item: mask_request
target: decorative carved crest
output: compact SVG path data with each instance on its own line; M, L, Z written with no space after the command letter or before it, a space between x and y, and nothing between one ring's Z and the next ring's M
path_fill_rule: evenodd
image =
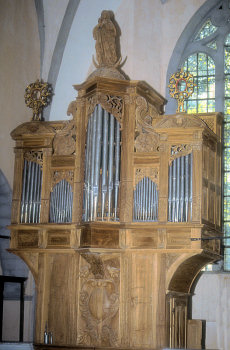
M97 104L101 104L102 107L108 112L114 115L119 122L120 123L122 123L123 107L123 100L121 96L114 96L107 94L103 94L99 93L89 98L87 102L87 114L88 116L92 114Z
M74 153L75 152L76 134L76 129L75 125L74 120L72 120L66 122L64 128L61 128L63 129L57 131L55 136L53 140L53 150L55 155L70 155Z
M148 177L150 179L155 183L158 185L159 183L159 169L157 168L151 168L146 167L142 168L139 168L135 169L135 188L137 184L137 183L143 179L144 177Z
M43 164L43 152L41 151L34 151L30 150L32 151L28 151L24 153L24 159L26 159L28 161L35 162L42 166Z
M141 152L148 152L157 151L159 146L159 136L154 130L153 125L153 120L159 117L156 109L152 106L150 107L147 102L144 98L139 96L136 100L137 107L136 110L136 128L138 132L138 135L135 140L135 147L136 151Z

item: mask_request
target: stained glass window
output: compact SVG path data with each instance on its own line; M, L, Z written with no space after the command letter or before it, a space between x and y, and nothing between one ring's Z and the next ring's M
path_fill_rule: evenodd
M215 40L210 42L207 44L207 47L211 48L215 50L217 50L217 43Z
M213 25L210 19L208 19L201 28L197 34L195 38L195 41L201 40L209 36L214 33L217 29L217 27Z
M185 71L189 71L194 77L194 82L196 85L194 89L194 93L192 95L189 99L185 101L185 110L189 113L198 113L215 112L215 65L213 59L205 53L196 53L189 56L186 60L183 67Z

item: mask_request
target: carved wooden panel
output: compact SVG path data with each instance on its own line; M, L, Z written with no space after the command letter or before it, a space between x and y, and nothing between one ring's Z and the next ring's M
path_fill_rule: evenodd
M79 312L78 339L78 344L86 345L118 347L119 341L118 334L119 320L119 297L120 275L120 265L119 258L115 256L114 257L90 253L86 253L81 256L80 277Z

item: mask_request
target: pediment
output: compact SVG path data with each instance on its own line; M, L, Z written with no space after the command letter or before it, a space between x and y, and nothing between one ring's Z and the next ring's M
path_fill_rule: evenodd
M179 128L207 128L207 127L206 123L196 116L191 114L187 114L183 114L167 115L165 116L158 122L154 125L154 129L160 129Z
M32 135L51 134L51 135L55 134L55 129L50 125L46 122L36 121L32 121L34 122L27 122L20 125L11 132L11 136L14 140L15 139L22 137L24 135Z

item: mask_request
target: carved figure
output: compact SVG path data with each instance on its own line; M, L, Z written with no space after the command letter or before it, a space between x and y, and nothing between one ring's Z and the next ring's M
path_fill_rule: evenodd
M93 36L96 41L95 50L96 48L96 57L99 67L106 66L115 66L119 58L118 58L116 50L116 37L117 33L115 25L112 21L113 15L111 11L103 10L101 16L98 20L98 24L93 31Z

